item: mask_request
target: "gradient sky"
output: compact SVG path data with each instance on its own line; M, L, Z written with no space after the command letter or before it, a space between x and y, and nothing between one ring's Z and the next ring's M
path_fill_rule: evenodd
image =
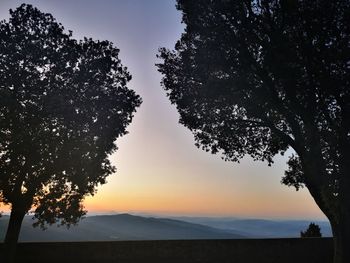
M175 9L175 0L32 0L25 2L38 7L41 11L51 13L66 29L73 30L73 37L80 39L85 36L101 40L110 40L121 50L120 55L123 64L127 66L134 79L128 85L143 97L143 103L136 114L132 124L128 128L130 133L117 141L119 150L110 157L118 172L108 178L108 183L99 187L98 192L94 197L88 197L85 202L86 208L92 213L130 212L137 213L153 213L165 215L233 216L250 217L306 219L325 219L306 189L298 192L279 183L286 167L286 157L276 157L274 166L268 167L266 163L254 162L249 158L245 158L240 164L222 161L220 157L201 151L195 147L192 134L184 127L178 124L178 114L174 106L170 104L160 85L161 76L154 65L157 61L156 54L159 47L173 48L176 41L180 36L184 27L181 23L181 14ZM0 0L0 19L9 19L8 9L18 7L23 1L11 0Z

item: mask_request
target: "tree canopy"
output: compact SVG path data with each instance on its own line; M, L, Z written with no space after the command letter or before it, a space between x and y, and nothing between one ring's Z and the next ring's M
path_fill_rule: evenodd
M308 227L305 231L301 231L300 234L302 238L318 237L322 237L320 226L314 223L310 223Z
M141 98L126 86L131 76L118 57L119 50L109 41L98 41L88 38L78 41L72 38L72 31L66 32L63 26L57 22L51 14L44 13L30 5L23 4L15 10L10 10L10 20L0 21L0 203L11 205L12 214L16 212L26 213L32 208L37 225L44 227L45 223L71 224L76 222L85 212L82 201L86 195L94 195L97 185L106 183L106 177L116 171L107 157L117 149L115 142L117 138L127 133L126 128L131 121L136 108L141 104Z
M158 66L159 71L164 75L162 83L171 102L175 104L180 114L180 122L193 132L197 146L213 153L220 153L226 160L237 161L248 154L256 160L266 161L271 164L275 155L284 153L290 146L294 151L288 162L289 166L281 182L297 189L306 186L318 205L330 220L338 243L336 257L340 259L341 248L345 243L350 244L350 180L349 176L350 140L350 1L346 0L333 1L323 0L310 1L304 0L249 0L245 1L225 0L186 1L178 0L177 7L183 14L182 22L186 25L185 30L173 51L162 47L158 56L162 61Z

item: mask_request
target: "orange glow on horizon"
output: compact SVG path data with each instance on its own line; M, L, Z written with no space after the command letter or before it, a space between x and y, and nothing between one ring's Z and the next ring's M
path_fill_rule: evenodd
M286 198L264 199L265 198L258 199L246 197L242 199L232 200L224 200L221 196L193 197L189 198L169 195L167 196L158 196L157 194L131 195L110 195L101 193L101 195L86 198L84 205L89 213L100 213L104 214L115 213L143 213L163 215L206 216L212 216L217 217L224 216L258 218L279 218L302 219L326 219L312 200L304 200L304 196L298 197L296 195L297 202L289 202ZM302 201L302 206L299 205Z
M130 194L114 194L102 192L92 196L87 197L84 202L84 208L91 214L97 213L101 214L124 213L140 213L161 215L165 216L169 215L198 216L211 216L216 217L225 216L255 218L263 218L318 219L325 220L325 217L314 203L312 199L307 199L302 195L295 194L295 200L292 202L284 197L271 199L250 197L239 198L235 200L224 199L220 196L207 196L206 198L193 196L191 197L167 195L161 196L155 192L136 194L138 193ZM10 213L10 206L1 205L0 210L5 213Z

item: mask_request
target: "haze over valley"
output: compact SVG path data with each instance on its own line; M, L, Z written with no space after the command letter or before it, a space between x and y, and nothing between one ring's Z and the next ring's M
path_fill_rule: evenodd
M181 239L231 239L254 238L276 238L299 237L301 230L305 230L310 222L306 220L277 220L255 219L248 219L228 217L174 217L166 218L154 216L139 216L128 214L116 214L112 215L106 215L88 216L84 219L76 226L72 226L68 229L64 226L57 227L56 225L48 226L47 230L43 231L39 228L32 228L33 221L31 216L26 216L22 228L19 240L20 242L63 241L104 241L139 240L158 240ZM9 217L5 215L0 220L0 240L4 239L6 229ZM331 230L328 222L324 221L315 222L320 226L323 236L331 236Z

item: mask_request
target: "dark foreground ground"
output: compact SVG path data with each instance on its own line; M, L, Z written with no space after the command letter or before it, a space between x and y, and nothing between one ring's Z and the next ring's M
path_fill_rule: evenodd
M290 263L332 263L332 238L316 238L304 239L296 238L294 239L252 239L230 240L178 240L156 241L126 241L104 242L59 242L43 243L20 243L17 250L18 262L23 262L28 263L32 262L39 263L43 262L58 263L78 262L91 263L110 263L114 262L123 263L182 263L180 262L189 263L195 262L206 263ZM3 256L3 244L0 244L0 251Z

